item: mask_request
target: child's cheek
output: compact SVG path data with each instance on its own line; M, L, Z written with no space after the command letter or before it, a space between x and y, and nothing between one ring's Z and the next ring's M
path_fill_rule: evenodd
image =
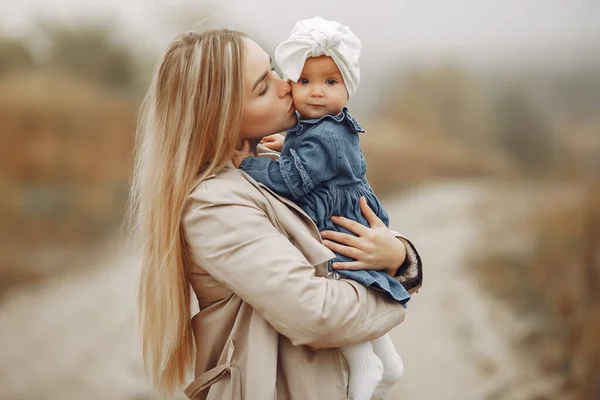
M297 108L302 106L302 104L306 103L306 98L307 100L306 94L306 90L304 87L297 85L296 87L292 86L292 95L295 106Z
M293 96L294 107L298 110L300 110L302 103L297 96Z

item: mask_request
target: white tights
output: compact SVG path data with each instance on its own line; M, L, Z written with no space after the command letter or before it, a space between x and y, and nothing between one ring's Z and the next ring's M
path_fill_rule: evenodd
M349 371L349 386L348 388L349 400L382 400L385 396L392 385L398 381L402 375L403 369L403 364L401 358L397 353L389 336L387 334L378 339L371 341L343 347L340 350L348 363Z

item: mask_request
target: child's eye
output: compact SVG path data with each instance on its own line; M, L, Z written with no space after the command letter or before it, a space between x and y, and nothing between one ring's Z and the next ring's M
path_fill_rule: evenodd
M335 79L331 78L329 79L327 79L326 83L329 85L333 85L338 82Z
M298 81L302 84L305 85L309 83L308 79L304 78L302 78Z
M262 96L267 93L268 89L270 88L268 87L270 86L266 85L264 90L258 94L260 95L258 96Z

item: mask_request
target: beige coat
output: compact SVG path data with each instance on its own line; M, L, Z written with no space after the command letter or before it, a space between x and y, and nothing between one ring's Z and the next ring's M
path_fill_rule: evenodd
M381 336L404 320L404 309L395 301L354 281L327 279L326 261L335 255L322 245L320 235L313 221L292 202L276 194L230 164L222 171L199 184L188 197L183 217L183 225L190 255L189 279L199 303L200 312L191 319L196 345L195 381L184 390L190 399L303 400L321 399L332 400L347 399L347 367L337 347L374 339ZM417 262L411 245L412 262Z

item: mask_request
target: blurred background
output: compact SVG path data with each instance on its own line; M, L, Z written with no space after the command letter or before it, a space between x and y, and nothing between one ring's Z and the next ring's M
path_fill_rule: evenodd
M127 198L137 111L157 58L178 32L224 26L246 32L270 54L298 20L318 15L347 24L362 41L361 86L348 107L368 131L360 140L368 163L368 178L390 213L392 227L413 239L425 262L425 285L409 304L406 321L391 333L405 364L405 376L387 399L600 399L600 3L594 0L414 1L371 0L365 3L308 0L296 5L272 1L143 1L3 0L0 27L0 354L0 399L156 399L144 378L135 333L136 257L123 250L119 230Z

